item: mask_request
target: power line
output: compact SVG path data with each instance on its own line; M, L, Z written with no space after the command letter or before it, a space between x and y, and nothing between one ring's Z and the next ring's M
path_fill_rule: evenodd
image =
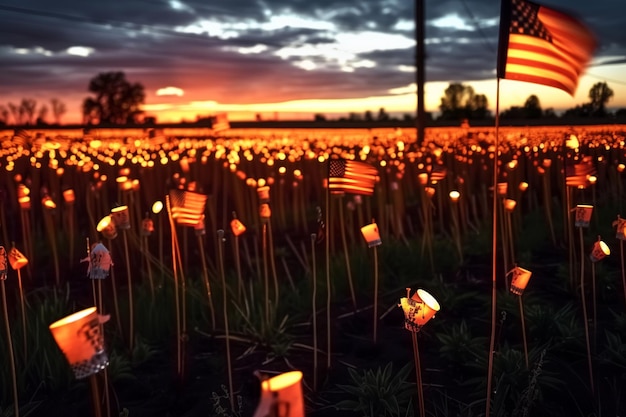
M189 39L206 41L213 40L211 37L203 36L191 33L180 32L160 26L108 19L102 19L90 18L63 13L11 6L0 4L0 11L4 11L26 15L66 21L107 27L109 26L121 29L132 30L148 30L165 35L179 37Z
M495 53L496 49L489 38L478 23L478 20L473 13L467 4L466 0L460 0L460 1L464 7L466 12L470 18L473 23L475 30L477 30L484 42L484 43L489 50L489 52Z

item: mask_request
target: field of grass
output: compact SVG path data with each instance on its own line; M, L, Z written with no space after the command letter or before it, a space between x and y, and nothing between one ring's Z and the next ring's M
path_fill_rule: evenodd
M271 376L294 369L302 371L307 416L419 416L422 408L428 416L561 416L624 415L626 409L626 284L623 247L625 125L500 128L498 139L492 128L427 128L425 144L416 144L413 130L404 129L235 129L215 134L207 129L121 129L0 131L0 245L18 250L30 261L22 269L5 268L0 346L0 416L14 416L17 401L20 416L62 416L95 413L88 381L76 379L47 326L66 315L94 305L111 318L102 326L109 365L94 377L104 416L252 416L259 401L261 376ZM407 288L428 290L442 308L417 334L424 402L420 408L412 333L404 329L404 314L398 305ZM329 160L338 158L366 163L378 171L373 194L328 193ZM207 196L202 227L186 227L169 218L167 206L157 213L154 202L166 204L172 189L188 190ZM105 280L90 280L88 251L99 241L108 249L114 264ZM118 228L115 238L98 232L98 223L120 205L129 208L130 229ZM512 272L517 266L533 272L522 296L510 292ZM370 249L359 229L375 221L383 244ZM601 261L589 258L596 241L605 241L611 253ZM589 224L577 224L580 205L593 206ZM237 237L230 225L235 217L247 228ZM260 201L258 188L269 185L269 201ZM272 216L261 217L260 205L268 202ZM149 219L155 230L144 228Z

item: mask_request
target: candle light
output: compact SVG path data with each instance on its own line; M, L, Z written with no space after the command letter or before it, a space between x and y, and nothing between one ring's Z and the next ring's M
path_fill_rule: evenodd
M290 371L265 380L261 382L261 397L259 405L254 413L254 417L276 416L295 417L304 417L304 403L301 383L302 377L302 372L298 371Z
M510 288L510 292L517 295L522 295L527 285L532 274L532 272L526 269L516 266L507 274L512 274L512 279Z
M106 368L108 364L108 358L104 346L104 338L101 329L101 324L108 320L108 316L99 316L96 307L91 307L70 315L53 323L49 327L54 339L69 363L76 378L81 379L93 375Z
M368 247L372 247L377 246L382 244L382 240L381 240L378 228L376 223L372 223L362 227L361 230L362 234L368 245Z
M407 297L403 297L400 301L400 305L404 311L405 317L405 328L410 331L414 332L418 332L424 324L434 317L436 313L440 310L440 306L434 297L423 289L419 289L409 298L410 288L407 288Z

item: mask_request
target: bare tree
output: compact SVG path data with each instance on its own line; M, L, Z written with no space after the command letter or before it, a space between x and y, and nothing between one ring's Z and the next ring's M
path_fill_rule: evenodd
M20 107L20 111L25 119L24 121L28 124L34 124L35 120L35 113L37 104L36 100L33 99L23 98Z
M22 115L20 111L20 106L15 104L9 101L8 106L11 114L13 118L13 121L15 125L21 125L22 123Z
M38 115L36 120L36 124L38 125L47 124L46 120L48 115L49 109L47 105L44 104L39 107L39 109L37 113Z
M8 125L9 123L9 117L10 113L7 107L3 105L0 105L0 123L4 125Z
M61 125L61 120L62 116L66 113L67 109L65 103L61 102L60 100L56 98L52 98L50 102L53 116L55 124L59 125L60 123Z

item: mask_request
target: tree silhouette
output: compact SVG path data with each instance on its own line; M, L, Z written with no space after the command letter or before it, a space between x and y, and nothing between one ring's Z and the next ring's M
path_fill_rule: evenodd
M32 99L25 98L21 100L20 108L20 112L23 116L22 122L26 122L26 124L34 124L35 120L35 113L37 104L36 100Z
M54 118L54 120L56 124L60 124L62 116L66 113L67 109L65 104L58 99L53 97L50 101L52 114Z
M606 105L614 95L613 90L608 86L606 82L598 82L592 86L589 92L589 96L592 114L595 116L606 116Z
M444 92L444 97L441 98L441 103L439 107L441 112L440 120L460 120L465 118L480 119L485 118L489 116L488 105L488 101L486 96L482 94L476 95L472 86L466 86L460 83L451 83Z
M10 113L7 107L3 105L0 105L0 124L4 125L8 125L9 123L8 121Z
M542 109L539 98L535 95L530 95L527 99L524 104L524 109L525 117L529 119L536 119L542 117Z
M83 103L83 115L85 123L94 124L118 124L137 123L140 115L144 113L139 107L144 103L145 97L144 87L139 83L131 83L127 81L123 72L110 72L106 73L101 73L92 79L89 84L89 91L95 94L95 97L87 97Z

